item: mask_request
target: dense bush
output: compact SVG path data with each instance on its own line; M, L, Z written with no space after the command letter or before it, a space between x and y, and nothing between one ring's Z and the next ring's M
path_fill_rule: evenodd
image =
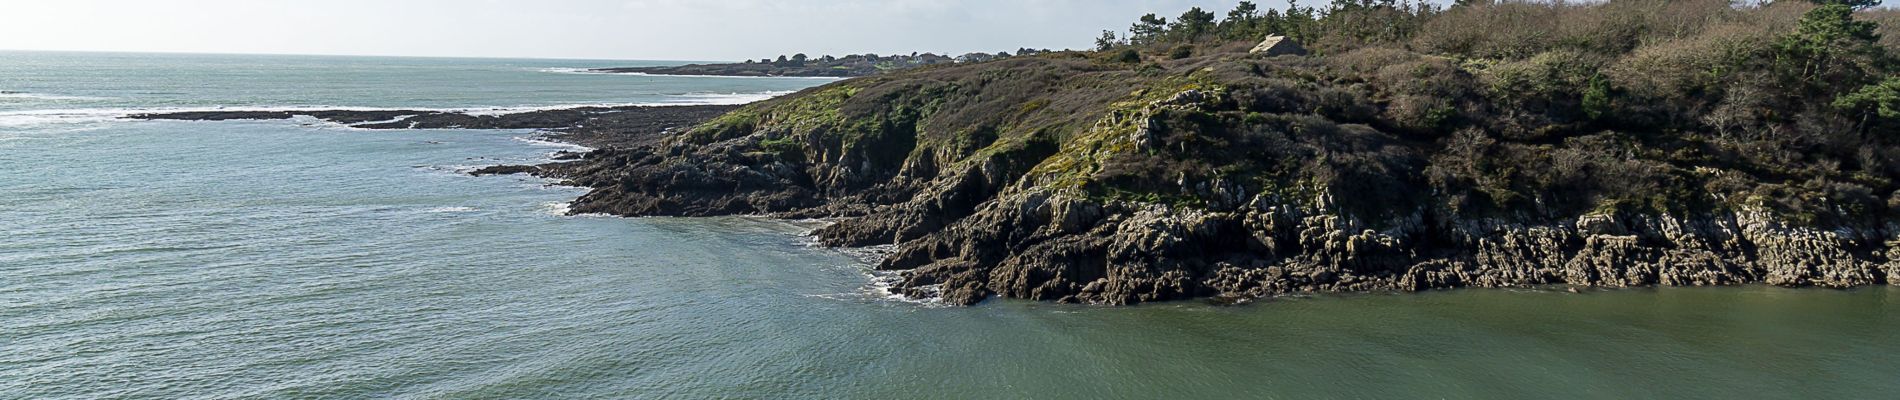
M1818 215L1892 210L1900 202L1896 142L1900 137L1900 69L1889 51L1900 44L1900 12L1868 8L1876 2L1788 1L1743 4L1722 0L1615 0L1601 2L1462 1L1448 8L1386 0L1336 0L1323 6L1265 10L1245 1L1209 27L1208 12L1195 8L1174 21L1152 15L1143 17L1126 41L1103 43L1110 49L1144 48L1176 58L1243 57L1228 41L1251 43L1268 34L1288 35L1308 46L1325 69L1255 66L1257 74L1291 76L1332 85L1235 91L1235 97L1280 112L1308 112L1341 123L1366 123L1383 132L1433 143L1423 177L1450 207L1459 209L1563 214L1608 209L1668 210L1729 205L1768 206L1812 223L1828 222ZM1190 44L1211 51L1181 53ZM1374 164L1348 163L1362 170Z
M1179 45L1170 50L1168 54L1170 59L1184 59L1192 56L1194 52L1194 47L1191 45Z

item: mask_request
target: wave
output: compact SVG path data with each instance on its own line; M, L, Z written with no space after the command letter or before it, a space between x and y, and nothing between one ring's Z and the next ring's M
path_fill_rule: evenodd
M537 69L539 72L561 74L590 75L607 75L682 78L721 78L744 79L801 79L824 80L839 80L850 79L845 77L817 77L795 76L745 76L711 75L669 74L655 74L639 72L612 72L591 68L557 67Z
M611 219L617 217L610 214L598 213L569 214L572 210L570 201L553 202L543 203L540 208L540 211L547 215L564 218L592 218Z
M763 92L701 93L690 93L671 96L681 101L670 103L660 103L663 105L688 104L730 105L745 104L765 100L793 93L795 91L767 91Z
M513 140L525 143L531 146L559 148L572 151L583 152L588 152L596 149L576 144L547 140L535 137L512 137Z
M114 100L117 98L105 97L83 96L48 94L14 91L0 91L0 99L48 100L55 101L97 101Z
M856 263L839 267L852 269L863 276L866 283L855 292L817 295L811 296L833 300L864 300L912 304L925 307L950 307L949 303L945 302L942 295L944 285L940 284L918 287L920 296L910 296L899 290L898 285L905 279L903 271L883 271L872 268L897 250L895 245L879 245L859 248L846 248L837 250L854 259ZM815 237L808 236L807 246L818 247ZM813 223L821 221L806 220Z
M617 75L656 77L702 78L721 78L744 79L802 79L835 81L840 80L851 79L846 77L832 77L814 76L810 77L796 76L738 76L716 75L697 75L675 74L655 74L636 72L590 72L594 74Z
M15 128L57 124L83 124L115 121L135 114L221 111L228 112L286 112L338 110L345 111L410 111L459 113L471 115L506 115L542 111L594 107L717 105L734 105L755 102L791 93L791 90L741 93L690 93L674 95L661 101L616 103L578 103L532 106L439 108L407 107L316 106L196 107L114 108L80 109L59 109L0 111L0 127Z
M125 110L105 109L78 109L74 110L36 110L14 111L0 111L0 128L20 128L47 125L70 125L109 122L134 113Z
M538 72L560 74L596 75L606 74L590 68L562 67L554 67L552 68L545 68L537 69Z

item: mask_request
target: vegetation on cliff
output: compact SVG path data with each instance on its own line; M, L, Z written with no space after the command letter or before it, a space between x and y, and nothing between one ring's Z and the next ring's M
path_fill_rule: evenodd
M1222 19L1196 8L1175 21L1144 15L1128 35L1104 34L1097 52L1059 52L978 64L935 66L844 81L742 108L656 145L599 151L581 162L546 167L546 173L597 189L577 202L574 211L637 216L747 214L839 218L817 234L824 243L844 246L897 245L880 269L905 271L898 290L967 305L992 296L1114 304L1213 296L1240 298L1312 291L1409 290L1551 284L1610 286L1767 283L1835 287L1890 283L1900 268L1891 256L1900 204L1900 83L1894 58L1900 14L1863 8L1869 4L1640 0L1587 3L1464 2L1447 8L1387 1L1341 0L1319 8L1260 11L1246 2ZM1265 34L1287 35L1304 42L1314 55L1266 57L1246 53Z

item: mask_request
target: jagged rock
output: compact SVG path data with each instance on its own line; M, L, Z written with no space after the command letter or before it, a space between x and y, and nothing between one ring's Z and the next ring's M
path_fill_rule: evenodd
M470 175L476 176L499 175L505 175L531 173L539 171L539 167L530 165L500 165L481 168L471 172Z

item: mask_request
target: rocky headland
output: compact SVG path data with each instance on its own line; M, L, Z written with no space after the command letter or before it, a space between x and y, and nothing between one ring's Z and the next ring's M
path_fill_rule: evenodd
M1855 21L1843 8L1778 3L1755 10L1712 4L1690 11L1724 16L1616 47L1579 49L1508 32L1448 33L1504 13L1557 22L1594 14L1651 15L1681 3L1615 2L1600 5L1472 5L1443 10L1332 9L1308 28L1338 36L1312 35L1312 57L1248 53L1257 43L1214 40L1194 26L1157 27L1132 43L1104 39L1102 51L1052 53L980 63L898 71L842 81L742 107L675 129L617 129L592 119L593 129L630 138L569 161L488 171L531 173L594 189L574 202L571 212L639 216L763 215L835 220L813 234L826 246L894 248L875 268L901 273L896 292L968 305L993 297L1117 305L1208 297L1235 300L1290 294L1555 285L1609 287L1763 284L1833 288L1900 283L1900 163L1900 99L1882 61L1848 62L1770 43L1820 36L1809 27ZM1409 36L1386 37L1347 29L1368 24L1421 26ZM1832 38L1864 56L1885 48L1863 37ZM1676 74L1677 63L1705 63L1696 73ZM380 122L386 114L348 117Z
M1670 51L1742 52L1712 61L1725 75L1674 75L1645 47L1582 51L1555 47L1518 53L1482 53L1489 42L1445 44L1440 37L1418 37L1415 51L1389 46L1316 43L1313 57L1253 54L1253 42L1117 44L1099 52L1064 52L967 65L900 71L844 81L753 104L646 145L594 151L581 161L540 166L531 172L595 189L574 202L573 212L635 216L765 215L836 220L814 234L826 246L894 246L877 268L902 273L896 291L968 305L994 296L1079 303L1126 304L1207 297L1238 299L1301 293L1562 285L1610 287L1765 284L1833 288L1896 283L1900 193L1896 121L1854 103L1853 93L1881 91L1880 75L1847 63L1789 69L1779 64L1790 50L1767 45ZM1799 27L1843 19L1825 7L1777 5L1762 10L1711 6L1695 11L1758 19L1758 39L1734 38L1726 26L1702 26L1673 34L1692 40L1779 40L1811 34ZM1558 21L1570 13L1652 13L1666 4L1637 2L1590 6L1524 6ZM1425 24L1466 24L1503 4L1415 14ZM1786 85L1810 85L1786 96L1758 96ZM1684 46L1657 38L1650 46Z

